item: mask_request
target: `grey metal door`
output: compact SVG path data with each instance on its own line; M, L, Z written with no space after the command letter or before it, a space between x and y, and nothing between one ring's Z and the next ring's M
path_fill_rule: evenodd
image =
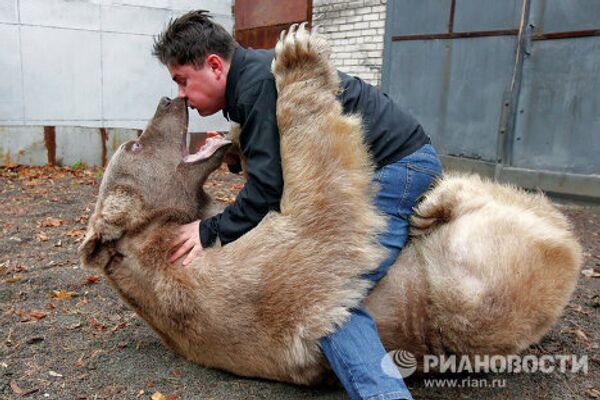
M538 187L552 192L600 198L600 0L388 0L382 86L400 105L413 112L421 122L449 167L478 172L530 188Z

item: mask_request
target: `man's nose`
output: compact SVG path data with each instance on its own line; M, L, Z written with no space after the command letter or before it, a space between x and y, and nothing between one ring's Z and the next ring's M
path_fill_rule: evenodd
M185 99L186 97L185 89L183 87L179 87L178 97L183 98Z

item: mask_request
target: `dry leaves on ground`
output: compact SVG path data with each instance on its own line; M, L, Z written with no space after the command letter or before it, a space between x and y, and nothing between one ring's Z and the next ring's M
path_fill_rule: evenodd
M600 272L596 271L592 268L588 268L590 269L584 269L581 271L582 275L588 278L600 278Z
M63 225L64 224L64 220L51 217L47 217L40 223L41 227L58 227Z
M64 290L60 289L62 290L53 290L50 292L50 296L59 300L68 300L78 296L78 293L74 291L70 291Z
M35 321L40 320L46 317L47 315L46 313L40 310L34 310L28 311L20 310L22 311L17 311L15 314L19 316L21 322L27 322L35 320Z

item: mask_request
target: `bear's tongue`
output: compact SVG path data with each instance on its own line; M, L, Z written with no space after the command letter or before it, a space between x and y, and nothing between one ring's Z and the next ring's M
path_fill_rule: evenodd
M231 141L224 138L215 131L208 132L204 140L199 143L199 147L193 154L189 154L187 150L187 140L185 135L182 141L182 156L184 162L189 163L207 159L209 158L220 148L231 143Z

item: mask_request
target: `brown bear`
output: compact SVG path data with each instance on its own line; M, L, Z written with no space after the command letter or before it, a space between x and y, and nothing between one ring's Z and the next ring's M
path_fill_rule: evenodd
M413 222L413 239L383 280L369 293L370 283L360 277L378 265L385 253L375 239L385 222L372 204L372 165L362 139L360 117L344 115L335 98L339 84L326 41L318 34L294 27L278 41L272 67L278 90L277 118L281 137L282 166L285 184L280 213L270 212L256 228L224 247L207 248L187 267L168 263L168 254L177 224L204 218L214 213L209 196L202 189L207 176L218 167L231 142L221 138L211 138L202 156L186 162L187 107L184 100L163 99L139 140L126 143L113 156L102 181L99 198L80 252L82 265L102 271L120 296L150 325L168 347L195 362L243 375L304 384L319 383L328 367L319 349L319 339L330 333L349 316L348 310L363 302L375 319L384 344L389 350L404 349L416 355L453 353L466 355L517 353L540 338L558 317L574 288L581 260L581 250L565 219L544 196L481 180L475 176L444 176L418 206Z

